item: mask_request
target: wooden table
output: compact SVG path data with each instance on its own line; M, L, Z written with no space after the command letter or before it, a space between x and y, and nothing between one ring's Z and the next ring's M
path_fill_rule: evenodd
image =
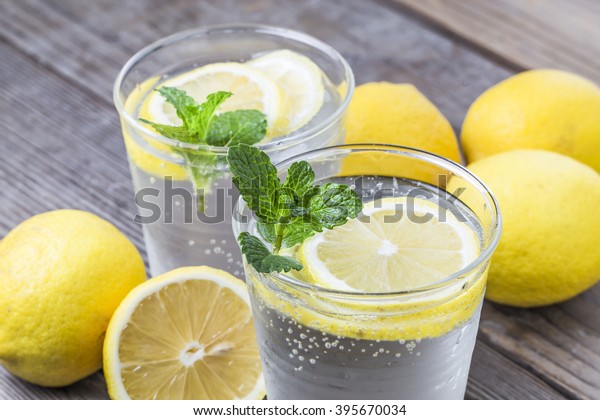
M436 103L458 131L468 106L483 90L514 73L531 67L555 67L573 70L600 83L600 2L593 0L443 0L280 0L194 0L148 1L102 0L1 0L0 13L0 236L31 215L56 208L78 208L92 211L113 222L143 250L141 228L131 221L135 213L131 183L117 115L111 100L112 83L121 66L136 50L165 35L200 25L245 21L281 25L313 34L334 46L350 61L359 83L375 80L410 81ZM485 303L467 391L467 398L523 399L600 398L600 285L564 304L533 310L521 310ZM0 368L0 398L107 398L101 372L68 388L54 389L36 387L19 380Z

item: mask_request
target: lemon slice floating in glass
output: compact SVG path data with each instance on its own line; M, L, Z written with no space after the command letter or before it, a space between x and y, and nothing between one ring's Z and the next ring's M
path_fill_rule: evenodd
M140 101L138 117L158 123L170 125L182 125L175 110L155 89L166 86L182 89L199 103L203 102L209 94L219 91L227 91L234 94L219 107L219 112L223 112L242 109L257 109L267 116L268 131L264 143L273 138L286 135L297 130L308 123L319 111L323 105L325 96L322 71L314 62L304 55L287 50L277 50L244 63L233 62L215 63L196 68L159 82L154 77L141 84L140 88L133 91L126 101L126 109L134 115ZM146 145L142 145L132 139L129 133L125 131L124 136L130 158L134 164L149 173L159 176L171 176L176 180L186 179L185 168L171 161L178 158L168 146L145 136ZM163 157L155 156L159 152ZM141 96L152 89L146 96Z
M231 92L233 96L226 100L218 111L223 112L242 109L254 109L262 112L266 115L269 128L273 127L274 122L278 119L282 110L282 92L278 85L265 73L250 66L233 62L211 64L200 67L166 80L161 86L175 87L183 90L199 103L203 103L209 94L219 91ZM180 125L181 121L177 116L174 108L157 92L153 91L140 109L140 117L159 123L173 125Z
M325 94L323 80L323 72L313 61L304 55L287 50L277 50L247 62L248 65L263 72L272 80L280 86L283 92L284 104L284 109L271 134L273 137L285 135L293 132L305 125L318 113L324 102Z
M306 275L313 283L332 289L351 291L378 292L395 292L415 289L435 283L466 267L480 253L481 245L476 233L468 224L461 221L449 210L445 211L435 203L421 198L391 197L365 204L363 214L370 217L368 222L353 218L344 225L318 234L304 242L299 251L299 256L306 270Z
M265 395L262 372L247 290L245 284L224 271L206 267L189 267L175 270L157 277L135 288L120 305L109 324L104 347L104 371L110 396L114 399L262 399Z

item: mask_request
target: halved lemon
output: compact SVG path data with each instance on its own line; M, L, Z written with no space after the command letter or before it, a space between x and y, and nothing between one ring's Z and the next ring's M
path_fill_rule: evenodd
M365 203L363 213L369 220L351 219L344 225L318 234L303 243L299 251L299 256L306 270L306 275L312 282L332 289L354 291L377 292L391 292L415 289L439 281L463 268L477 257L481 250L480 242L474 230L450 211L442 208L436 203L422 198L388 197L376 202Z
M265 73L250 66L234 62L210 64L203 66L166 80L161 86L175 87L183 90L199 103L203 103L209 94L219 91L230 91L233 95L225 101L218 111L222 112L243 109L254 109L263 112L266 116L269 129L272 129L282 110L282 92L278 85ZM181 123L174 108L157 92L153 91L140 109L140 117L159 123L173 125L180 125Z
M159 276L133 289L116 311L109 325L104 346L104 371L110 396L114 399L262 399L265 394L262 372L247 290L243 282L223 271L203 266L181 268Z
M279 50L265 54L246 63L248 65L263 72L281 87L284 95L284 109L271 134L273 137L285 135L295 131L308 123L319 111L323 105L325 96L323 78L323 73L316 63L304 55L287 50Z

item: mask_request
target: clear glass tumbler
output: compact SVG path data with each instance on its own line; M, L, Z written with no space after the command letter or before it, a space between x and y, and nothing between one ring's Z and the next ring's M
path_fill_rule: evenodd
M335 182L352 185L365 202L377 203L383 197L405 197L407 205L400 217L410 217L410 198L427 200L440 211L439 220L443 224L445 212L450 212L474 234L477 252L460 270L442 278L433 274L419 279L420 286L384 292L365 292L322 287L317 281L307 281L306 268L293 274L264 274L245 263L246 281L249 289L269 399L462 399L464 395L477 332L490 258L498 242L501 230L501 219L497 203L488 189L465 168L449 160L420 150L386 145L365 144L336 146L304 153L277 164L282 178L293 162L307 160L315 170L317 182ZM241 198L234 212L234 231L238 236L243 230L256 235L256 220ZM394 236L382 250L394 250ZM348 270L364 270L368 264L358 264ZM390 225L386 230L403 233ZM399 218L391 217L389 223L398 223Z
M293 133L273 139L257 146L268 154L275 162L303 152L328 145L343 143L346 109L354 88L354 78L349 65L337 51L325 43L305 34L281 28L253 25L205 27L179 33L160 40L139 51L122 68L114 84L114 103L119 113L133 181L138 212L135 220L142 224L151 274L156 275L183 266L206 264L226 270L241 277L242 263L239 250L231 231L232 204L237 197L225 159L227 147L195 146L163 137L138 121L138 115L144 100L151 91L173 77L200 66L217 62L243 62L271 51L284 49L299 53L309 58L321 68L324 88L323 106L310 122ZM202 187L200 202L196 197L197 189L190 180L192 174L210 174L210 183ZM181 157L188 152L217 158L196 160L201 163L190 164Z

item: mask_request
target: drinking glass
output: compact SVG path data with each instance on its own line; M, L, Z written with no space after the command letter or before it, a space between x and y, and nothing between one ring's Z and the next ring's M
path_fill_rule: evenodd
M450 212L475 233L479 248L476 257L457 272L442 278L431 275L420 280L421 286L388 292L369 292L333 289L307 280L304 270L294 273L259 273L246 262L245 269L269 399L462 399L464 395L477 332L490 258L498 242L501 230L501 216L494 196L475 176L457 163L421 150L388 145L360 144L335 146L307 152L285 160L276 165L282 180L292 162L307 161L314 168L317 183L332 182L349 184L365 202L373 201L375 206L382 197L406 197L407 211L401 217L409 217L410 199L416 197L433 203L440 212L439 221L444 222L444 212ZM233 225L236 236L244 231L257 236L256 219L241 198L236 205ZM365 270L358 262L354 270ZM399 218L391 218L390 223L397 223Z
M244 24L233 26L214 26L195 29L171 35L144 48L133 56L123 67L114 84L114 103L119 113L132 176L138 213L135 220L142 225L151 274L155 276L178 267L206 264L226 270L237 276L241 276L242 264L239 250L231 231L232 204L237 196L231 184L231 178L226 160L227 148L182 143L162 136L138 121L141 106L149 93L173 77L197 67L216 62L243 62L271 51L284 49L299 53L309 58L321 68L324 87L324 103L317 115L306 125L294 132L258 145L274 161L279 161L297 154L323 146L343 143L346 109L354 88L354 78L349 65L335 49L317 39L305 34L282 28ZM199 192L190 180L190 174L205 174L210 181ZM192 164L182 158L188 152L200 157ZM201 159L202 155L217 158Z

